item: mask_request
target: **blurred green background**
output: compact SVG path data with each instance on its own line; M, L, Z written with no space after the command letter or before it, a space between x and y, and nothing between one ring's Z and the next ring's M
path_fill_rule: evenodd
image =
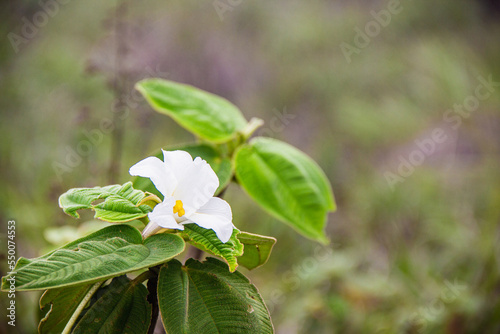
M313 157L329 175L339 210L329 216L327 234L332 242L326 247L313 243L264 213L234 184L224 197L233 207L235 225L245 231L275 236L278 240L268 264L254 271L241 270L256 284L269 306L277 333L500 333L500 255L499 242L500 202L500 85L491 85L489 97L474 100L480 77L500 82L500 14L495 1L433 0L349 1L342 0L212 1L23 1L0 2L0 155L0 206L1 274L6 273L6 226L9 219L17 221L17 255L33 258L60 244L103 225L87 215L78 222L63 214L57 203L58 196L70 188L130 181L128 167L160 148L190 141L194 138L171 120L152 111L132 88L135 82L146 77L161 77L190 84L222 96L239 106L247 118L260 117L267 123L259 133L289 142ZM17 333L35 333L39 318L37 301L40 293L17 293ZM13 333L5 322L6 294L1 295L0 333ZM464 117L450 109L470 101L479 103ZM397 10L380 25L373 16L397 5ZM435 129L444 132L443 142L431 141ZM341 45L358 48L346 58ZM388 182L388 173L399 176L398 182ZM357 36L368 27L370 36ZM401 167L411 158L418 163ZM426 153L417 143L428 144Z

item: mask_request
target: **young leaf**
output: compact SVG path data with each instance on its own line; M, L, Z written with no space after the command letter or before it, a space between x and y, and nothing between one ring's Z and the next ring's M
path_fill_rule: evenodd
M147 301L148 290L143 284L131 280L123 276L114 279L106 288L104 293L88 310L85 314L78 322L72 332L73 334L116 333L123 333L136 334L147 333L151 320L151 306Z
M330 185L325 175L316 163L305 154L293 147L283 142L273 139L261 137L256 137L248 144L242 146L237 150L235 158L235 173L238 181L251 197L266 210L279 219L289 224L299 232L307 237L326 243L327 239L323 230L326 223L327 213L336 209Z
M237 257L243 255L243 245L238 240L237 236L239 232L236 228L228 242L222 243L213 230L203 228L195 224L184 224L184 230L182 233L183 237L188 239L190 243L203 250L213 255L223 258L229 266L231 272L234 272L238 266Z
M243 266L251 270L260 266L266 263L269 257L273 247L276 242L276 238L243 232L240 232L237 236L238 240L244 245L244 251L243 255L238 258L238 263Z
M221 153L213 146L206 144L191 144L189 145L171 147L164 149L169 151L180 150L188 152L193 158L200 157L208 163L215 172L219 180L219 186L215 193L216 196L222 189L224 189L231 180L232 176L232 171L231 160L227 157L222 157ZM135 188L155 194L161 198L163 198L163 196L155 187L149 178L137 177L134 180L133 185ZM160 149L160 151L153 155L163 161L163 155Z
M80 285L78 286L55 289L45 291L40 300L40 309L45 309L46 307L50 307L48 312L44 318L40 321L38 330L40 334L60 334L84 297L92 286L93 285Z
M16 274L2 277L2 290L8 291L10 280L15 277L16 290L44 290L79 284L88 284L114 277L133 271L158 265L171 259L183 251L185 244L181 237L171 234L160 234L152 236L143 241L140 232L131 226L118 233L113 238L102 240L89 240L71 243L74 248L63 247L45 256L30 260L23 258L19 259L14 270Z
M61 195L59 199L59 205L65 213L76 218L80 218L77 210L84 209L91 209L95 211L95 218L110 222L125 222L145 217L148 213L152 211L151 207L147 205L138 205L145 196L144 192L133 188L131 182L128 182L123 185L112 185L104 187L86 188L74 188ZM105 200L95 205L92 203L98 200Z
M246 127L247 122L237 107L225 99L194 87L187 85L160 79L146 79L136 84L136 89L139 90L153 108L158 112L169 116L186 129L196 135L206 140L218 143L226 142L235 136L237 132L242 130Z
M239 272L229 273L226 264L214 258L209 258L202 263L190 258L183 267L180 262L174 260L161 267L158 282L158 302L164 326L168 334L190 334L219 333L224 334L243 333L260 334L273 333L273 328L268 311L256 287L250 283L248 279Z

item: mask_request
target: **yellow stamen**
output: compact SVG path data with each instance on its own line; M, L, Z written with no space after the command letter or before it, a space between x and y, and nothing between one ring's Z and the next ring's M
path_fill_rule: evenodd
M179 217L181 217L185 214L185 210L184 210L182 201L178 200L176 200L176 202L173 208L173 213L175 214L177 213Z

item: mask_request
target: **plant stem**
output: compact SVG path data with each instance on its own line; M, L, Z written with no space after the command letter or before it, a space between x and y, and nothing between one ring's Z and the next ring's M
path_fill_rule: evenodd
M71 331L73 326L81 313L91 298L98 289L104 282L105 281L101 281L101 282L96 283L92 286L78 306L66 325L62 333L63 334L69 334Z
M122 21L127 15L127 2L123 1L122 3L117 5L115 11L115 36L116 40L115 69L113 84L114 105L113 108L113 120L114 130L112 134L111 153L111 158L109 168L109 179L110 183L115 183L119 180L120 172L120 167L123 148L124 126L124 119L126 115L126 104L124 100L123 95L127 89L126 74L123 68L123 59L126 55L127 51L126 43L127 35L127 29L126 24Z
M154 334L159 314L158 298L157 293L157 287L158 281L157 270L159 270L159 266L156 267L150 268L149 272L151 276L148 281L147 286L149 293L147 298L148 302L152 305L152 314L150 326L147 333L150 334Z
M155 276L152 272L148 270L142 273L133 280L134 283L138 284Z

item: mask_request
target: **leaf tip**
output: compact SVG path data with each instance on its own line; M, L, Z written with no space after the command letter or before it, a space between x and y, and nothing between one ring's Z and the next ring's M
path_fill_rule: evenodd
M327 246L330 242L330 240L324 233L316 239L317 241L323 245Z

